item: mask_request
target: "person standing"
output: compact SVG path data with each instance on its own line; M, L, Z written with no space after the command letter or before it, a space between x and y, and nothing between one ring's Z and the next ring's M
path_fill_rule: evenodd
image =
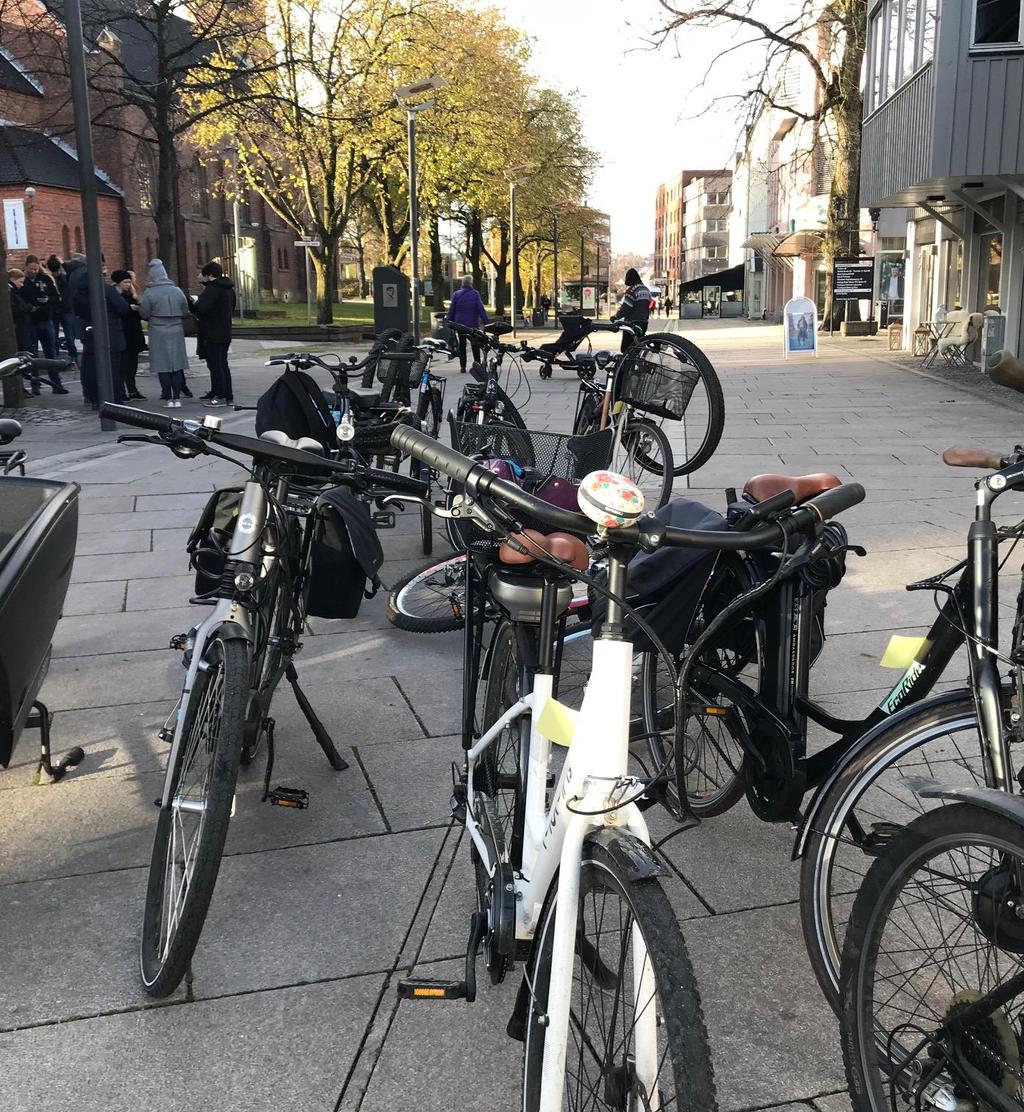
M545 292L540 299L540 307L543 313L543 317L545 325L547 324L548 315L552 304L551 299Z
M673 301L671 295L666 295L664 302L664 309L666 317L670 318L671 316Z
M36 353L41 347L43 357L50 360L57 360L56 330L54 323L55 314L59 307L60 298L57 288L47 273L41 266L38 257L30 255L26 257L24 286L21 294L32 307L32 324L34 336L30 350ZM55 371L50 371L47 376L54 394L65 394L69 392L63 387L59 374ZM38 376L33 376L33 393L39 381Z
M170 279L161 260L155 259L148 264L149 282L141 298L139 311L142 319L149 322L148 344L151 370L157 374L161 387L161 397L167 408L181 408L180 398L184 382L184 371L189 367L185 343L184 322L189 315L188 297Z
M473 286L473 277L468 274L462 277L461 286L452 296L446 318L449 321L467 328L478 328L489 321L481 296ZM461 332L458 336L458 352L461 373L466 373L467 365L467 336ZM479 363L481 359L481 346L474 339L471 343L474 363Z
M136 378L140 353L147 349L139 309L139 302L135 294L134 277L131 272L123 269L112 272L111 279L116 290L125 301L130 310L123 320L123 328L125 339L125 349L122 353L119 370L123 393L128 400L145 400L144 396L137 390Z
M80 266L72 269L68 276L72 307L76 317L77 334L82 338L81 378L84 402L96 409L100 403L95 353L95 343L88 277L88 267L83 255ZM102 266L103 287L114 400L123 401L119 371L120 357L126 345L122 321L130 311L128 307L109 281L106 268Z
M611 321L624 321L632 325L632 332L623 332L620 349L624 353L638 337L645 334L649 323L652 297L651 292L641 280L639 273L635 268L629 268L625 274L624 281L627 288L618 310L612 317Z
M62 328L68 357L76 366L79 361L76 347L75 318L71 305L69 281L63 261L53 253L46 261L46 269L57 289L59 298L54 317L54 329L57 334L57 346L59 350L59 333Z
M224 274L221 264L209 261L201 268L200 281L205 288L192 305L191 311L198 323L198 335L210 374L211 384L209 393L201 398L211 406L229 405L233 403L233 392L228 353L232 337L232 319L235 307L235 294L233 281Z
M16 350L20 352L33 350L35 343L35 335L32 323L32 305L24 298L23 291L25 276L21 268L10 268L8 272L9 292L11 312L15 331ZM41 393L38 376L30 371L24 371L24 376L30 380L31 393L37 396Z

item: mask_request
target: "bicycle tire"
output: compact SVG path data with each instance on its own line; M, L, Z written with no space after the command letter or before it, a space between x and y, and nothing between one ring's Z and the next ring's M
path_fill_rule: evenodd
M599 1097L612 1085L618 1089L634 1075L630 1092L617 1093L622 1099L575 1100L568 1084L563 1102L570 1110L591 1107L670 1107L687 1112L713 1112L717 1108L711 1055L697 984L680 927L665 892L656 878L635 879L598 843L590 840L584 843L580 882L580 904L576 948L585 937L586 958L575 957L565 1076L581 1085L591 1058L602 1058ZM607 983L617 973L599 958L617 948L621 959L634 954L634 946L614 941L606 950L585 935L591 918L587 907L589 895L594 894L593 926L599 930L616 915L607 905L615 898L629 910L625 923L619 910L620 936L634 923L645 943L655 987L654 1005L657 1009L657 1060L661 1066L658 1087L663 1099L648 1102L636 1091L635 1068L631 1071L629 1029L619 1038L618 1013L626 1014L636 995L623 985L624 971L621 967L612 988ZM541 1080L557 891L557 878L550 889L539 924L530 979L534 990L525 1025L523 1093L522 1112L535 1112L540 1106ZM597 990L618 1004L608 1021L609 1010L576 1002L584 1000L586 974L607 982ZM594 1046L602 1047L606 1035L614 1041L615 1058L602 1056ZM617 1062L611 1073L602 1067L607 1060ZM597 913L597 895L603 896L602 911ZM643 1001L639 1010L642 1014L650 1001ZM586 1042L589 1058L581 1053Z
M988 924L978 910L978 890L965 897L957 893L985 860L984 846L1002 869L1014 869L1013 860L1024 861L1024 828L1013 819L961 801L928 813L909 825L872 866L858 894L842 954L841 1033L845 1066L854 1112L887 1112L894 1107L912 1107L902 1093L920 1077L920 1066L935 1072L934 1087L944 1086L973 1107L991 1107L961 1075L954 1078L940 1055L932 1055L927 1034L955 1007L988 992L1006 979L999 962L1019 974L1021 965L1018 943L1005 952L991 935L998 933L1002 903L990 895ZM1006 1012L1012 1002L1018 1019L1021 1001L1018 994L965 1031L971 1053L963 1054L997 1088L1019 1101L1021 1048ZM914 900L915 927L923 944L922 921L928 928L928 952L953 968L949 975L919 966L907 977L928 1013L918 1019L903 998L899 981L906 958L915 939L901 923L909 917L901 895L919 868L928 872L928 886ZM875 1013L874 983L886 927L895 921L901 949L883 959L885 988L878 1012L885 1017L900 1009L900 1021L889 1031ZM916 1064L901 1072L891 1068L893 1048L909 1050L921 1044ZM945 917L957 918L955 944L930 946ZM1015 913L1006 909L1007 930L1020 930ZM948 854L966 866L962 874L945 863ZM972 953L972 934L982 936ZM994 1067L1002 1071L999 1080L990 1072ZM937 856L943 859L938 867L930 864ZM961 898L971 909L956 907ZM890 1082L898 1088L891 1097Z
M689 807L698 818L709 818L728 812L745 793L744 750L739 740L730 729L728 716L709 719L730 736L731 748L725 752L722 731L711 745L729 770L727 775L719 766L711 770L702 767L700 754L706 750L703 745L686 763ZM675 743L674 716L674 681L662 689L658 678L665 667L659 653L648 651L643 654L640 671L643 723L650 758L655 769L663 766L672 757ZM731 676L745 675L742 681L755 689L764 664L764 646L756 619L750 615L739 618L702 652L702 659L717 670L722 668ZM691 641L729 602L753 587L753 575L741 558L722 554L709 578L691 622L687 640ZM679 796L674 775L664 788L671 808L677 808ZM706 733L709 715L695 716L703 719ZM751 676L748 669L757 667L757 673Z
M442 560L434 559L400 578L390 591L386 605L386 618L397 628L410 632L431 634L457 631L463 628L464 620L462 612L457 612L452 600L465 599L464 577L466 556L464 552L451 555Z
M593 396L588 394L587 398L581 403L574 425L573 434L577 436L585 435L598 431L600 416L599 407L595 402Z
M671 496L673 480L672 451L667 436L657 424L647 419L630 417L622 432L618 450L610 461L609 470L623 475L640 487L645 496L645 509L654 510L665 505ZM654 461L660 458L662 462L654 466Z
M249 685L250 663L248 648L242 640L223 640L215 634L203 653L210 667L198 672L184 712L181 744L171 783L171 805L160 810L149 869L140 952L140 970L145 991L153 997L165 997L178 987L191 961L209 909L219 869L230 820L239 765ZM192 875L185 885L175 928L166 940L163 935L167 914L168 870L177 871L175 820L185 836L185 815L194 814L174 805L180 790L188 790L192 785L183 782L196 759L205 753L210 756L203 809L196 823ZM217 722L215 737L204 734L210 721ZM217 701L213 715L207 713Z
M899 826L929 808L941 806L942 800L923 800L911 793L898 792L897 779L882 781L886 774L936 776L940 779L967 777L983 784L980 747L977 741L977 719L972 699L966 695L955 702L922 703L919 709L876 737L869 753L859 754L836 779L816 810L801 861L800 890L801 923L809 959L825 997L837 1012L840 1005L840 962L852 895L861 887L873 857L845 836L851 814L857 816L865 830L879 821L902 819ZM951 739L960 731L973 741L968 753ZM886 810L880 813L875 810L884 801ZM868 794L874 786L878 795Z
M721 383L713 366L707 356L696 344L677 333L650 333L639 341L640 346L654 341L670 344L681 351L686 362L690 363L699 375L707 396L708 412L708 422L699 444L692 454L688 452L683 462L674 464L675 477L682 477L697 470L710 460L719 446L724 429L725 417L725 403ZM685 419L683 419L684 435L685 440Z

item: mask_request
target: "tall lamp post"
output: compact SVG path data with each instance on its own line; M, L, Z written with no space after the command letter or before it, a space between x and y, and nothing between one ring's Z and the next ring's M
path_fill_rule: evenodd
M559 282L558 259L558 220L557 213L553 213L553 293L554 323L556 327L558 323L559 303Z
M84 233L87 261L87 273L92 335L92 352L96 374L97 400L101 403L115 400L105 295L103 280L96 179L93 157L91 127L80 0L65 0L64 21L67 33L71 88L74 115ZM101 428L108 432L116 428L116 422L101 416Z
M418 249L419 241L419 219L417 187L416 140L416 123L418 114L434 106L434 100L430 99L414 102L418 97L441 88L445 82L439 76L432 77L401 87L395 91L396 100L406 113L407 125L409 212L410 218L410 259L413 333L417 345L420 339L420 293Z
M240 208L237 195L240 180L239 167L239 153L238 148L232 145L225 148L225 154L231 157L235 180L235 187L232 198L232 215L234 242L235 247L234 256L235 277L237 290L236 303L240 321L244 320L244 311L245 293L242 279L241 258L242 245L241 238Z

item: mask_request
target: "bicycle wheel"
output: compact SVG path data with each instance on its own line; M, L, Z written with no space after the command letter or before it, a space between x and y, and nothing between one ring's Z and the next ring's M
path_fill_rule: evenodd
M246 643L239 640L222 640L215 635L204 651L205 669L199 669L185 707L182 739L171 781L170 802L159 813L149 872L141 945L141 974L145 990L154 997L165 997L178 986L190 962L204 924L217 877L232 808L244 727L250 664Z
M712 457L720 442L724 428L725 406L721 384L711 362L698 346L677 333L651 333L638 341L647 358L656 361L665 371L683 376L687 389L692 388L682 416L672 427L675 444L674 475L680 477L696 471Z
M588 394L580 405L574 424L573 435L579 436L598 431L600 418L600 406L593 396Z
M724 694L714 689L713 678L702 687L692 686L682 744L682 755L689 805L696 817L709 818L726 812L742 798L745 790L744 751L739 739L744 728L740 710ZM643 702L643 730L654 769L665 765L674 752L676 674L669 675L659 652L646 652L641 662L641 690ZM727 626L702 650L700 661L714 674L721 674L757 691L764 662L764 645L756 617L746 613ZM740 558L721 556L708 580L685 638L691 644L724 607L753 586L752 574ZM674 775L665 788L671 808L678 806L678 789Z
M652 511L664 505L670 497L673 482L672 451L665 433L652 421L631 416L624 427L618 446L609 465L609 470L623 475L637 485L644 493L646 508Z
M713 1112L717 1107L711 1058L697 985L681 931L668 899L656 878L637 880L596 842L584 844L574 953L563 1107L575 1110L669 1108L694 1112ZM541 915L530 982L534 990L527 1019L524 1053L523 1111L539 1109L556 906L554 885Z
M433 633L451 632L463 628L465 591L465 553L458 553L439 561L431 561L398 580L389 595L386 606L387 619L396 627L410 632Z
M1024 930L1018 912L1024 868L1024 829L1016 822L971 804L955 803L913 821L872 866L855 903L843 953L841 1030L845 1065L855 1112L889 1112L894 1108L1022 1108L1024 1088L1019 1037L1024 1011L1024 990L1008 983L1024 972ZM955 1028L949 1024L970 1008L973 1016ZM998 989L1003 991L986 1006L985 1000Z
M929 777L954 786L976 786L985 784L977 720L972 699L966 694L955 702L928 703L877 737L869 752L859 755L831 786L815 814L801 861L800 896L801 920L808 953L821 988L833 1007L838 1010L840 957L854 898L875 858L911 820L942 805L942 800L920 798L906 783L907 776ZM857 840L850 832L859 831Z

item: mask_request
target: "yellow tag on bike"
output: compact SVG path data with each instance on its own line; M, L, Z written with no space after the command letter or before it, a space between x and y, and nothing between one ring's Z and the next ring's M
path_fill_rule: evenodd
M893 635L890 640L880 662L882 668L905 670L917 657L922 648L927 644L927 639L923 637L913 637Z
M549 698L542 709L537 721L537 728L546 737L555 744L565 747L569 746L573 738L579 717L579 712L559 702L553 698Z

